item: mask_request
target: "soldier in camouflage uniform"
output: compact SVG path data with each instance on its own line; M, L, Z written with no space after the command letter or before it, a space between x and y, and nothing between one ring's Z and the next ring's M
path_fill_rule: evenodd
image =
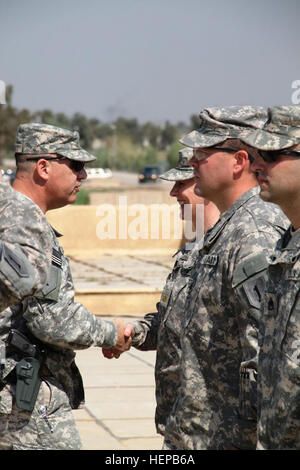
M12 189L10 185L4 181L0 181L0 311L20 300L26 296L31 295L38 291L45 285L48 272L50 267L52 246L51 242L51 238L48 232L48 224L46 219L39 207L30 200Z
M269 118L266 125L259 131L251 133L243 140L257 149L259 154L252 167L257 173L261 190L260 195L263 200L278 203L291 222L290 226L278 243L276 250L269 259L268 278L263 315L264 322L261 334L261 345L259 357L259 378L258 383L259 393L260 415L258 423L258 449L274 449L279 450L300 449L300 306L299 301L300 279L300 135L300 106L277 106L269 109Z
M203 229L206 230L215 223L219 215L218 211L214 204L195 195L194 191L195 183L193 168L187 163L193 157L193 149L185 148L179 151L179 160L177 166L159 176L163 179L175 183L169 195L176 197L181 207L181 217L185 220L191 216L193 220L193 228L197 235L196 239L188 243L174 255L175 263L172 271L169 275L162 293L160 301L157 305L157 312L145 315L144 319L133 323L134 333L132 345L141 350L157 350L155 369L156 397L157 404L155 418L157 432L164 435L165 425L176 396L174 392L180 384L179 376L181 323L185 308L185 304L192 268L196 260L203 235ZM204 220L197 226L197 211Z
M206 234L191 276L190 290L185 307L185 314L182 325L181 347L180 384L176 400L166 425L164 449L207 449L224 450L233 448L244 449L254 449L256 445L256 387L258 346L257 340L260 317L260 302L262 297L267 264L266 255L272 250L287 224L284 215L277 206L263 202L260 198L255 174L250 171L250 149L239 141L247 129L261 128L267 117L264 108L247 106L224 108L209 108L200 113L201 127L181 139L181 143L195 148L195 155L191 162L195 169L196 189L197 194L214 202L221 214L220 219Z
M74 350L95 346L117 347L121 349L128 349L131 339L124 337L124 328L119 320L105 321L92 315L83 305L74 301L74 289L69 263L57 239L60 235L48 224L47 230L51 238L52 248L52 263L45 287L40 291L1 313L0 338L7 343L6 356L0 394L0 449L81 449L80 439L70 408L77 408L83 401L84 395L81 377L74 361L75 354ZM16 142L17 175L13 186L25 200L30 199L39 206L43 212L74 202L82 181L87 177L84 164L95 158L79 147L79 133L47 125L32 123L19 126Z

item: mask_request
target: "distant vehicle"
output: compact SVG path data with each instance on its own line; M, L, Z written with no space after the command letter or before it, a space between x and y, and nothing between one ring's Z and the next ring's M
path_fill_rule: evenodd
M11 186L14 182L16 175L16 170L12 169L8 169L6 170L1 170L2 176L2 181L5 181L11 184Z
M159 174L161 173L159 167L155 166L145 166L144 168L139 174L138 178L140 183L143 183L148 181L157 182L159 179Z
M108 178L112 177L112 172L110 169L106 168L105 169L101 168L86 168L87 175L88 179L92 179L101 178L101 179Z

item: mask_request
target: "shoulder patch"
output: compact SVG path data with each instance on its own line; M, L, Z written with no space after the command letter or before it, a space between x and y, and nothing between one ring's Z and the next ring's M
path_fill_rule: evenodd
M233 274L233 280L232 284L234 288L235 287L251 277L256 274L264 270L268 267L268 263L265 254L262 252L250 258L240 262L236 267Z

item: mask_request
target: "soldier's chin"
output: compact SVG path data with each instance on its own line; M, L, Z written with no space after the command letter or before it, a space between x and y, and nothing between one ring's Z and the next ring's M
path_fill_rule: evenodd
M272 197L269 192L261 188L260 193L260 195L261 199L267 202L275 202L272 199Z
M76 201L76 193L73 194L69 197L68 204L74 204Z

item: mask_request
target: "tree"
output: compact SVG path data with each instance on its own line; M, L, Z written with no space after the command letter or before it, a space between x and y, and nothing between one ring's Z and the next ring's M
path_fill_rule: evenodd
M93 137L91 131L91 127L89 121L86 116L78 112L73 115L73 116L71 120L72 130L76 130L79 132L80 136L80 140L83 147L87 149L91 148Z
M196 129L200 127L200 119L198 115L194 114L193 113L190 117L190 130L192 130Z
M164 149L169 147L174 141L178 139L178 131L176 126L171 124L169 121L166 121L164 128L162 129L161 136L161 148Z
M145 155L145 159L146 165L155 165L158 161L158 156L156 151L152 146L148 146L150 147L147 147L144 153Z
M20 123L30 122L31 118L29 111L25 109L20 111L16 110L11 104L12 102L13 88L11 85L7 85L6 90L6 105L0 105L0 165L3 166L3 159L8 157L8 156L12 157L14 153L14 145L17 129Z
M173 168L177 165L179 154L178 156L179 151L182 147L182 145L176 142L173 142L173 143L170 147L167 153L167 160L169 167L169 168Z

